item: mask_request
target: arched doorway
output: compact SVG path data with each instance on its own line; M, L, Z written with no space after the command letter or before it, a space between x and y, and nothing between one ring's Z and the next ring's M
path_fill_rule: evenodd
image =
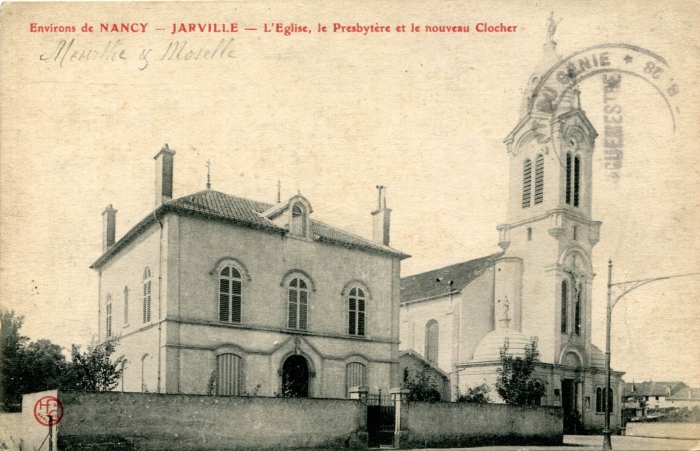
M309 367L306 359L300 355L292 355L284 361L282 372L282 395L285 397L309 397Z

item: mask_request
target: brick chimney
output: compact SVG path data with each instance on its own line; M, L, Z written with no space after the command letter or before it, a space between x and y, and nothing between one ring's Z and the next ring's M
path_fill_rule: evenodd
M160 152L153 158L156 160L155 199L155 207L157 207L173 198L173 163L175 152L169 149L167 142Z
M392 210L386 207L386 187L382 186L377 186L378 192L378 209L372 213L373 219L373 240L380 244L389 245L390 239L390 214Z
M110 247L114 245L115 241L116 225L116 216L117 210L113 209L112 205L110 203L103 213L103 244L102 248L103 253L107 251Z

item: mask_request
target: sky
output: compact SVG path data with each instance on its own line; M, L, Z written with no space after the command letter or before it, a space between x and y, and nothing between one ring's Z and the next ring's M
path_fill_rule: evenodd
M0 143L0 303L26 318L22 331L33 340L46 338L67 348L73 343L86 344L97 331L97 274L88 267L101 255L102 211L111 203L117 210L117 240L154 208L154 156L166 142L175 152L174 196L179 197L205 189L209 159L213 190L273 203L279 179L283 198L300 192L311 201L315 218L365 237L371 237L371 213L376 205L376 185L385 185L392 214L391 246L413 256L402 262L402 277L498 252L496 226L506 220L508 155L503 140L520 120L519 110L527 80L542 56L548 14L555 11L557 51L564 56L601 44L626 43L656 53L668 62L662 77L679 86L672 110L654 87L632 73L623 74L618 101L624 120L624 155L618 179L606 167L604 147L605 110L602 78L594 76L580 83L581 104L599 134L593 166L593 219L602 221L601 238L593 251L593 342L603 350L607 261L613 259L613 282L700 272L698 118L698 8L693 2L669 1L652 8L639 8L635 2L421 2L356 4L342 1L330 4L266 2L126 4L42 4L6 6L2 19L2 107ZM700 387L700 312L699 277L693 276L650 283L624 296L613 312L612 367L626 372L625 380L679 380ZM171 34L173 23L236 23L259 30L238 32L223 59L160 59L170 43L187 41L188 49L212 49L229 35L199 33ZM61 39L74 40L71 49L99 51L111 47L116 60L61 61L52 57ZM83 33L83 24L148 23L146 33ZM400 25L471 25L470 33L396 32ZM332 32L333 24L392 25L392 32L362 34ZM477 23L517 25L516 33L476 33ZM276 23L310 27L312 33L264 33ZM76 32L30 32L31 25L76 27ZM326 25L330 32L318 33L318 24Z

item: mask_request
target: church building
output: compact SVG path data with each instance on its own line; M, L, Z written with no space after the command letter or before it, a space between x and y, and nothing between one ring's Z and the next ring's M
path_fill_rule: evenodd
M311 202L300 194L272 205L208 189L173 200L174 152L166 145L156 156L156 196L153 210L116 242L116 211L111 205L103 212L103 253L91 267L99 274L99 339L119 338L117 353L126 356L121 391L232 395L250 394L313 397L346 398L350 387L367 386L373 391L400 386L398 361L400 261L409 256L389 247L390 211L386 205L385 190L380 187L377 210L372 213L374 239L368 240L313 219Z
M556 51L556 43L550 39L545 45L544 58L530 78L520 112L520 121L505 140L509 164L509 187L506 222L498 226L500 251L484 257L401 279L400 337L402 350L412 349L450 375L453 399L470 388L486 383L492 387L491 397L501 400L494 388L501 351L507 341L509 354L522 357L526 346L536 337L541 357L534 376L547 387L545 395L534 403L563 407L566 429L579 422L588 430L601 430L604 424L605 356L591 341L592 282L595 276L591 258L592 249L599 240L600 222L591 218L593 152L597 133L581 107L577 86L573 84L556 103L545 95L537 95L536 89L549 70L562 62ZM621 372L612 372L612 426L618 426L620 417Z

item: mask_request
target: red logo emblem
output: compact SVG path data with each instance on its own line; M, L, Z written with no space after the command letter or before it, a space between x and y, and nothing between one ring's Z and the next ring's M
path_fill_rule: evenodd
M34 416L38 423L44 426L49 426L49 416L51 416L52 421L51 425L57 425L62 419L64 411L61 403L55 396L44 396L37 401L34 406Z

